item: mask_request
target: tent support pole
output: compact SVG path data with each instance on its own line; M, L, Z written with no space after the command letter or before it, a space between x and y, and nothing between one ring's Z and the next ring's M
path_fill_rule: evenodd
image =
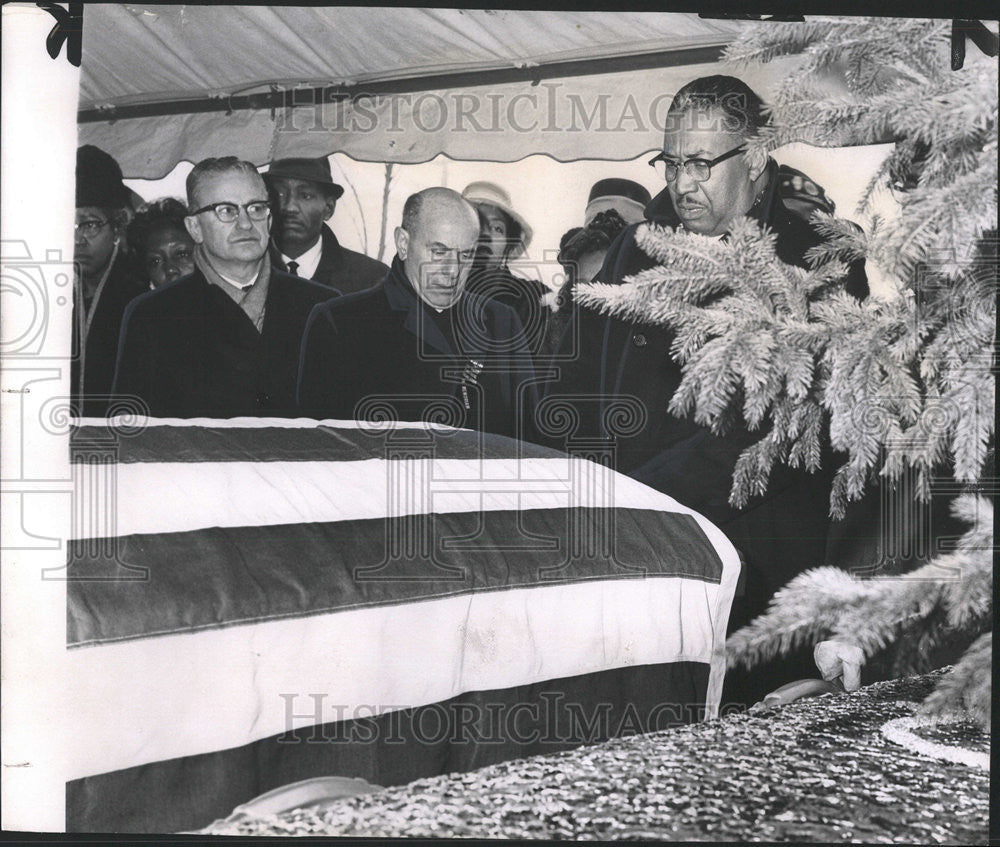
M300 86L277 90L274 83L260 83L271 86L272 91L253 94L235 94L82 109L78 113L78 123L86 123L187 114L306 107L347 99L417 92L449 88L460 88L521 82L536 84L546 79L613 73L717 62L721 57L725 45L714 45L641 54L549 63L526 68L506 68L422 76L396 80L375 81L353 85Z

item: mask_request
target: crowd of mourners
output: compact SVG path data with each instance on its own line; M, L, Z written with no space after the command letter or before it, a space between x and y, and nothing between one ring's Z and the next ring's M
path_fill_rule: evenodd
M395 254L390 265L342 247L329 224L344 189L333 181L328 159L286 158L270 162L265 172L232 156L199 161L187 177L186 198L143 203L125 187L118 164L92 145L79 148L77 161L75 334L73 388L77 414L88 417L138 409L158 418L305 417L351 421L391 408L399 420L433 420L564 448L568 437L614 441L616 468L705 514L731 537L747 565L730 628L751 619L792 575L828 560L827 483L801 470L775 470L763 495L741 510L727 503L737 455L760 433L736 432L723 437L666 411L681 372L671 355L672 333L665 328L604 315L574 303L574 286L594 280L611 284L657 264L636 243L636 230L646 221L723 239L735 220L748 216L771 228L781 260L807 268L807 252L823 240L808 220L815 211L833 212L833 204L810 177L747 149L746 141L768 122L759 96L736 77L713 76L694 80L678 91L670 106L663 151L650 162L663 177L664 189L654 197L637 182L610 176L592 187L581 225L565 233L558 246L565 281L557 292L510 269L532 241L532 229L499 184L475 181L462 192L431 186L408 197L394 234ZM577 429L556 438L535 418L542 398L554 395L577 400ZM607 407L623 396L643 404L643 427L618 434ZM860 300L868 295L863 265L857 265L843 283Z

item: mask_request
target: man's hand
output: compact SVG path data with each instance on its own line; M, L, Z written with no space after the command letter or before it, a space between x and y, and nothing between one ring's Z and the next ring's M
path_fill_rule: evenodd
M848 642L829 640L817 643L814 649L814 660L824 680L833 681L840 677L845 691L856 691L860 686L860 670L865 661L864 652L856 645Z

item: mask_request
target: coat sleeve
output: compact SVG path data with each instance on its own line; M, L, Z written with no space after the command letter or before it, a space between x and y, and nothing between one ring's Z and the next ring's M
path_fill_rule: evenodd
M348 419L353 415L353 409L349 408L347 387L350 382L350 372L357 355L357 351L351 351L349 342L340 330L334 311L328 308L329 303L321 303L313 308L306 323L301 346L296 396L299 414L318 419L329 418Z
M505 316L506 336L514 340L508 362L508 385L505 393L509 394L507 415L507 421L497 422L497 432L501 426L509 428L506 433L519 439L540 442L534 424L534 411L538 406L540 395L533 358L519 315L512 309L508 309Z
M599 398L608 394L607 380L620 359L622 344L627 342L631 326L623 320L601 314L574 301L553 355L540 369L549 375L541 387L543 398L533 417L535 441L559 449L567 449L567 437L598 437L602 435L602 404ZM624 275L631 272L635 226L624 229L609 248L596 281L612 284L620 284ZM566 413L573 419L568 432L562 425Z
M148 318L145 299L139 298L131 302L125 311L120 332L114 378L111 393L120 398L138 398L146 405L148 414L159 415L159 406L155 376L157 370L155 361L157 346L154 326Z

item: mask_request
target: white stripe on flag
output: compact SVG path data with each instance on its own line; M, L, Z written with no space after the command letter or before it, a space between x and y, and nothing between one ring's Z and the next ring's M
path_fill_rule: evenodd
M636 508L693 515L722 556L731 545L708 520L663 494L586 459L564 457L547 459L434 460L430 459L376 459L352 462L265 462L76 464L78 492L113 491L113 496L80 498L74 539L148 533L182 532L211 527L257 526L366 519L417 514L592 507Z
M724 665L722 647L735 573L730 566L722 586L679 578L606 581L478 593L414 603L249 624L71 650L67 655L74 741L67 780L157 761L227 749L303 726L438 702L468 691L486 691L634 665L687 661L711 663L710 702L717 709ZM318 705L323 712L318 722L313 716Z

